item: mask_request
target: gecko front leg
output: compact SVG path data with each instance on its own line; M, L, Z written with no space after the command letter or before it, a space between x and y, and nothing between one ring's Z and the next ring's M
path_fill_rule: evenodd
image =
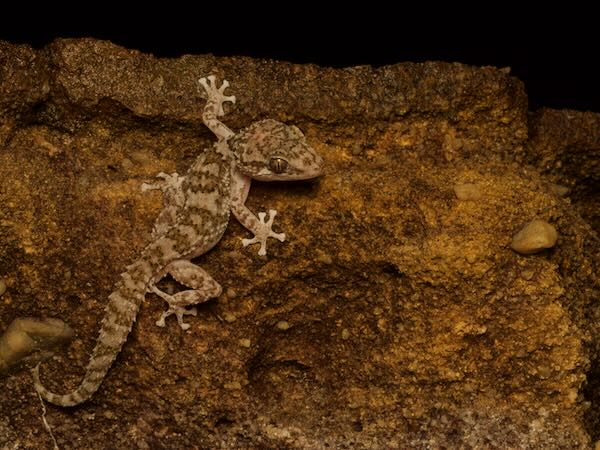
M247 238L242 239L242 243L244 247L256 243L260 243L258 254L262 256L267 254L266 245L267 239L270 237L277 239L281 242L284 242L286 237L285 233L276 233L272 231L272 224L277 211L273 209L269 210L269 219L265 222L266 212L258 212L258 220L249 209L244 206L240 208L232 209L237 219L250 231L254 233L254 237L249 239Z
M216 88L215 76L210 76L201 78L197 81L204 89L207 95L207 102L203 111L202 118L204 123L216 136L220 140L225 140L230 138L236 134L217 118L224 115L223 102L230 102L235 104L236 100L236 96L228 96L224 95L224 91L229 85L228 81L224 80L220 88Z
M249 239L245 238L241 240L244 247L256 243L260 243L258 254L262 256L266 255L267 251L267 241L269 237L277 239L281 242L285 241L286 237L285 233L275 233L272 229L273 220L278 212L273 209L269 210L269 217L266 221L266 212L259 212L258 217L244 205L251 183L251 178L242 174L238 170L233 170L232 181L231 211L240 223L247 229L254 234L254 237Z

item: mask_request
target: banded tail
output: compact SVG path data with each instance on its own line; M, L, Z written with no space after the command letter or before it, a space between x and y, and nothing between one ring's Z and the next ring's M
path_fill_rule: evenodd
M117 288L109 297L98 339L87 366L85 375L79 386L73 391L67 394L54 394L41 384L39 376L39 363L32 371L35 389L44 400L59 406L67 407L77 405L89 399L97 391L125 342L135 322L138 311L146 292L147 287L157 267L152 266L159 266L158 261L154 264L150 263L147 258L141 258L135 263L128 267L127 271L121 275L122 279Z

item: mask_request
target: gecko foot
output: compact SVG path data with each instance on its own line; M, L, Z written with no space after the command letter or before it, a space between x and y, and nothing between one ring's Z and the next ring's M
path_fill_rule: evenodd
M224 115L223 105L224 102L230 102L235 104L236 100L236 96L228 96L224 95L224 90L229 86L229 82L227 80L223 80L220 88L216 88L216 77L213 75L209 75L211 76L200 78L198 81L202 86L207 94L209 103L211 101L216 102L217 108L216 114L219 117Z
M155 285L150 286L150 291L153 292L165 300L169 305L168 310L162 313L160 317L156 322L156 325L160 327L164 327L166 318L174 314L180 327L184 330L190 329L190 325L183 321L183 315L190 315L197 316L197 311L195 307L188 309L180 305L176 298L177 295L173 296L166 293L157 288Z
M197 310L195 307L188 309L178 306L170 306L168 310L163 313L160 317L158 321L156 321L156 325L160 327L165 327L165 319L171 315L176 315L177 321L180 327L184 330L190 329L190 324L183 322L183 315L190 315L197 316Z
M260 243L260 248L258 252L259 255L263 256L267 254L266 245L267 240L270 236L282 242L285 241L286 237L285 233L276 233L272 231L272 224L277 212L276 210L269 210L269 217L268 221L265 221L266 213L262 212L258 213L259 222L256 230L252 230L256 235L250 239L242 239L242 243L244 247L256 243Z

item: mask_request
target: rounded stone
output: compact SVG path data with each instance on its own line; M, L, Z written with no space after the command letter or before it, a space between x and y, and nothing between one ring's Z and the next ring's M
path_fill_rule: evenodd
M227 323L232 323L236 321L237 319L237 317L233 314L228 312L226 313L225 313L223 317L224 319Z
M289 322L281 320L283 321L277 321L276 328L279 330L284 331L290 328L290 326Z
M481 198L483 194L480 186L476 184L468 183L464 184L458 184L453 187L456 197L460 200L477 200Z
M567 196L570 192L570 188L566 186L558 184L551 183L549 186L551 192L552 192L559 196L563 197Z
M545 249L554 247L558 238L558 234L555 228L547 222L536 218L524 226L513 238L510 246L515 251L522 254L532 254L537 253Z

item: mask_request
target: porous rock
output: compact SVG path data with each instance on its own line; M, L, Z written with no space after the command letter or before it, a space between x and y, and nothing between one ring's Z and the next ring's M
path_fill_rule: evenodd
M600 233L600 180L600 114L587 111L560 110L543 108L531 115L529 122L530 139L525 149L524 160L533 165L550 181L561 185L564 194L567 188L569 197L579 214L593 227L597 234Z
M326 160L326 175L314 183L254 183L248 202L253 211L279 210L275 229L288 234L286 243L272 242L264 259L239 243L248 234L233 220L220 244L196 261L222 284L227 294L202 306L186 333L169 320L163 329L153 324L165 306L152 294L145 299L131 336L98 392L89 402L71 411L49 406L47 416L60 447L130 448L132 442L150 448L589 448L599 437L598 341L600 318L598 293L598 238L569 202L547 186L564 180L543 178L534 157L536 143L548 142L540 125L532 142L523 83L499 69L435 62L335 69L237 57L222 58L206 55L159 59L98 40L59 40L41 50L1 43L0 112L0 273L12 288L1 297L0 329L18 315L60 316L79 336L65 353L42 366L42 377L52 390L63 393L79 383L115 280L149 240L152 224L161 207L160 193L140 193L140 185L159 172L183 172L198 153L215 139L200 121L203 100L195 80L209 73L229 80L239 103L227 106L226 124L235 130L266 116L296 124ZM42 427L40 405L27 371L6 379L0 407L2 446L25 448L48 448L51 439ZM513 234L531 214L545 217L561 230L561 250L523 258L508 248ZM485 196L468 202L456 198L453 185L477 184ZM599 129L592 123L576 132L583 138ZM276 324L294 324L284 331Z

